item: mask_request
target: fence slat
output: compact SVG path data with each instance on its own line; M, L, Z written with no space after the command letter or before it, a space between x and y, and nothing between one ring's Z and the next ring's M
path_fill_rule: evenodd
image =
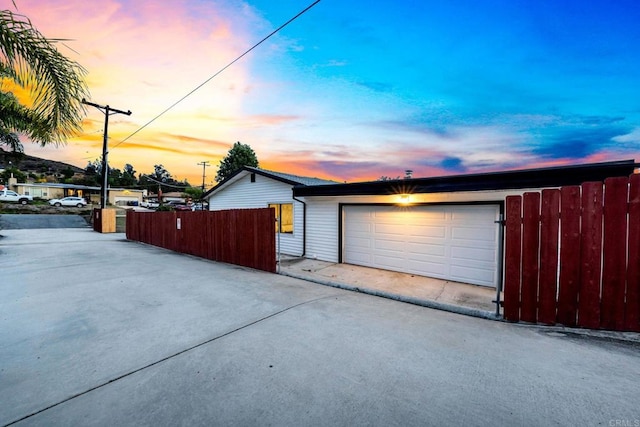
M604 230L601 305L601 327L605 329L621 330L624 325L625 299L626 266L627 222L627 213L628 177L617 177L605 179L604 202L603 214L604 218Z
M507 196L505 204L506 213L505 263L504 304L504 309L503 314L505 319L511 321L519 321L520 303L521 271L521 259L522 237L521 226L522 196Z
M630 176L628 218L629 223L628 244L628 257L627 280L626 299L624 329L630 331L635 331L640 332L640 174Z
M536 192L525 192L523 200L522 263L521 308L520 318L524 321L535 323L537 319L538 293L539 253L540 200L540 193Z
M579 294L578 325L582 327L597 329L600 325L600 304L601 274L603 198L603 184L599 182L590 182L582 184L582 224L581 233L582 237L581 254L581 274Z
M581 190L580 186L567 186L561 188L561 223L560 261L559 284L557 314L556 318L558 323L569 326L575 326L578 308L578 295L580 276L580 215L581 205L580 200Z
M560 190L554 189L547 189L542 191L540 246L539 300L538 311L538 322L546 324L554 324L556 320L556 306L558 282L557 272L558 266L558 262L560 195Z

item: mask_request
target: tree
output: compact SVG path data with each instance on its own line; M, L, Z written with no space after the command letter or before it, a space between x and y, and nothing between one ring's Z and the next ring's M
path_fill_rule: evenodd
M154 172L151 174L141 174L138 180L138 185L150 191L156 191L159 187L162 192L181 191L191 186L187 180L181 181L174 179L172 175L161 164L159 165L154 165Z
M119 169L110 167L108 170L109 175L108 176L108 185L111 187L119 187L122 177L122 173Z
M80 101L89 94L84 78L86 70L77 63L67 58L57 50L55 44L57 40L47 39L32 25L29 19L4 9L0 14L0 81L14 87L18 86L26 89L30 95L29 107L20 103L11 92L0 90L0 135L0 143L15 148L11 141L6 139L4 135L14 133L24 133L33 141L45 145L50 143L60 144L81 129L81 121L85 111Z
M183 193L191 198L191 199L196 200L200 200L202 199L203 191L201 187L188 187L184 189Z
M5 169L0 175L0 180L6 184L9 182L9 178L13 177L17 179L17 182L26 182L27 175L14 166Z
M256 155L253 149L247 144L243 144L239 142L236 142L226 155L220 162L215 180L220 182L232 175L236 171L244 166L258 167L259 163Z
M0 146L4 145L9 147L9 151L6 151L0 148L0 151L5 161L8 159L16 164L20 162L24 155L24 151L23 146L18 136L15 132L11 132L5 129L0 125ZM2 113L0 111L0 117L2 117Z
M89 175L92 176L97 175L101 173L101 163L97 160L93 161L95 162L88 161L88 163L84 170L85 175Z
M119 185L125 187L130 187L136 185L137 181L135 176L136 172L134 168L131 164L125 164L122 173L120 183Z
M71 167L67 166L66 168L61 171L63 172L61 172L64 178L65 179L67 180L73 177L75 173Z
M24 153L24 149L22 144L17 133L11 131L6 127L2 125L3 119L1 118L8 114L4 107L5 104L14 102L16 101L9 101L13 95L0 92L0 145L4 145L8 147L12 153Z

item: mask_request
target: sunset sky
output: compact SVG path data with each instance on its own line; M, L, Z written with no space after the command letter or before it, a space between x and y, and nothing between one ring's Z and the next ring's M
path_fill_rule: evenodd
M136 131L308 5L313 0L100 0L16 0L17 8L48 38L69 39L58 48L86 68L92 102L134 112L131 116L113 115L109 122L110 165L120 169L128 162L140 173L151 173L155 164L161 164L178 179L188 179L193 186L202 184L202 161L210 161L205 186L212 187L217 165L236 140L253 147L263 168L342 181L374 180L382 176L401 177L408 168L418 177L640 158L640 6L636 0L525 1L511 0L402 0L324 0L135 135ZM24 143L28 154L83 166L101 156L104 115L89 106L82 134L59 148ZM0 0L4 9L15 10L10 0Z

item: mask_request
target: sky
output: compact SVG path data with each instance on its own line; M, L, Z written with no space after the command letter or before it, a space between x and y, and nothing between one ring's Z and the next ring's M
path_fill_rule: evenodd
M640 158L640 7L635 0L525 0L402 0L323 0L222 72L216 73L310 4L314 0L102 0L98 3L81 0L15 0L18 12L28 17L45 37L66 40L58 50L86 68L91 102L133 112L131 116L113 115L109 118L109 164L118 169L129 163L140 173L152 173L154 165L161 164L178 180L188 179L192 185L202 185L203 163L207 161L205 187L213 187L217 166L236 140L252 147L264 169L349 182L402 177L409 168L415 178ZM101 157L104 114L89 106L81 134L58 147L24 143L27 154L82 166ZM10 0L0 0L4 9L16 10ZM195 89L186 99L170 107Z

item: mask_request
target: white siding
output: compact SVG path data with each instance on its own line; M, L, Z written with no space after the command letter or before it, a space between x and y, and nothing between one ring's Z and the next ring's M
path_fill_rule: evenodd
M292 200L292 186L257 174L255 176L255 182L251 182L250 178L251 174L247 175L229 184L224 188L209 197L209 210L216 210L258 208L265 208L271 203L293 203L294 213L294 230L293 234L281 233L280 238L281 250L284 255L300 256L303 251L303 204Z
M315 200L311 202L307 199L307 245L306 258L316 258L325 261L334 262L338 262L338 202L334 201Z

